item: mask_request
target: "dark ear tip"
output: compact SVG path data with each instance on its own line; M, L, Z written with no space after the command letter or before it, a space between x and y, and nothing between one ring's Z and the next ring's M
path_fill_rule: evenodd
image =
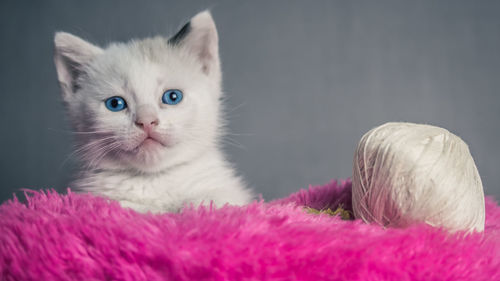
M178 45L187 35L191 30L191 22L187 22L177 33L168 40L168 43L172 45Z

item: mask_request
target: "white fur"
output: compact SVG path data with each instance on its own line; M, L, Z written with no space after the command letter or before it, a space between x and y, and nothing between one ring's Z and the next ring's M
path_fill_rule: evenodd
M224 121L221 115L221 78L217 32L211 15L204 11L191 19L191 30L179 44L168 44L167 39L160 37L114 44L102 49L68 33L58 32L55 37L55 62L64 100L73 126L76 131L76 140L79 148L75 153L80 156L85 168L72 187L106 196L138 211L175 211L187 203L208 203L212 200L217 206L225 203L238 204L248 203L253 196L225 159L219 147L220 139L223 133ZM113 113L105 107L104 101L111 96L121 96L127 101L128 109ZM163 105L161 98L167 89L180 89L184 96L178 105ZM154 126L151 134L158 142L152 145L142 144L148 135L136 122L159 120L158 126Z

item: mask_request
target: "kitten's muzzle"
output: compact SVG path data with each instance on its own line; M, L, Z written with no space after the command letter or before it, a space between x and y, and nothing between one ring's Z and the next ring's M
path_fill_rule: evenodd
M159 120L155 111L151 107L146 105L143 105L138 107L137 112L135 123L135 125L144 130L145 132L149 134L152 132L155 127L159 125Z
M142 129L148 134L153 131L155 127L159 125L159 121L158 118L154 117L148 117L150 118L145 118L139 119L135 121L135 125Z

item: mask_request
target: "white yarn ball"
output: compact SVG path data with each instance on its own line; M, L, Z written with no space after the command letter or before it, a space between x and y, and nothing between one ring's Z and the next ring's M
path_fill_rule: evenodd
M485 216L485 207L482 183L477 169L466 143L457 136L442 128L428 125L409 123L386 123L367 132L359 142L354 158L352 195L354 216L368 222L374 222L385 227L404 227L417 222L424 222L435 227L443 227L453 232L463 230L480 232L484 230Z

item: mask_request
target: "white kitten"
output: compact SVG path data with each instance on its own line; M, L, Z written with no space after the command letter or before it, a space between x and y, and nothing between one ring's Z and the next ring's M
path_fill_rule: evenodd
M205 11L197 15L170 39L159 37L125 43L115 43L102 49L68 33L58 32L55 36L55 62L65 104L77 136L76 141L80 148L76 152L87 167L71 187L84 191L89 191L119 201L122 205L142 212L176 211L187 203L199 204L213 202L219 206L227 202L238 205L248 203L253 196L225 159L219 147L224 121L221 116L221 74L218 50L218 37L215 25L209 12Z

